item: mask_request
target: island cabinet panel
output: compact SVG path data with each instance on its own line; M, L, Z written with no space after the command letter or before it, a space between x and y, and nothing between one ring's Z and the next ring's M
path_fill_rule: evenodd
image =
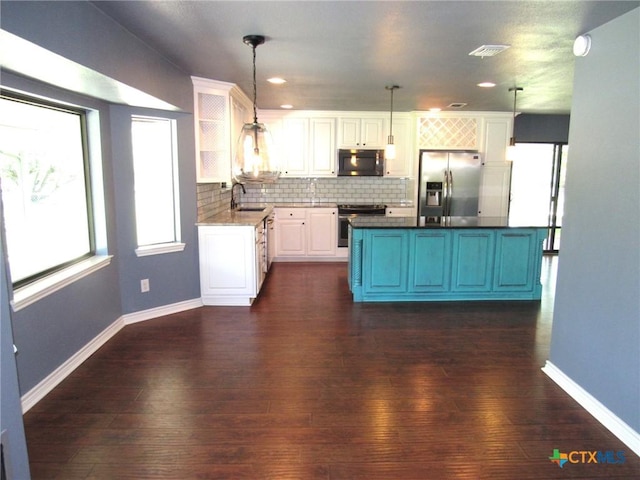
M546 228L424 228L380 227L355 228L352 224L349 229L349 285L355 302L384 301L445 301L468 300L537 300L541 298L542 287L540 280L543 241L546 235Z
M417 292L447 292L450 288L450 276L451 270L450 265L452 234L447 231L427 231L414 233L409 259L410 271L410 290Z
M366 293L407 293L408 249L409 233L405 231L381 230L371 230L366 232L365 237L364 255L369 268L363 272L363 287Z
M499 232L497 236L497 254L493 287L495 291L505 291L534 292L540 287L539 282L533 280L540 277L539 265L537 261L537 251L538 243L543 242L535 229L523 229L513 232Z
M453 278L452 291L457 292L486 292L491 290L492 286L493 263L495 243L495 233L490 230L466 230L454 232L453 259Z

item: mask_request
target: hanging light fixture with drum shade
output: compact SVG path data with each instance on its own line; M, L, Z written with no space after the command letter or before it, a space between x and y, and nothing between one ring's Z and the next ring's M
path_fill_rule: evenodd
M512 129L512 133L506 155L507 160L511 161L515 160L516 156L516 149L515 126L517 94L518 91L523 91L523 87L513 87L509 88L509 92L514 92L513 113Z
M256 47L265 42L265 37L260 35L248 35L243 38L243 42L252 47L253 57L253 122L244 124L236 145L236 151L232 171L234 181L240 183L273 183L280 177L279 161L274 152L274 146L270 133L264 124L258 122L257 114L256 53Z
M390 91L390 98L391 96L390 105L390 123L389 127L390 129L387 144L385 148L385 160L392 160L396 158L396 150L392 131L393 123L393 94L394 90L401 88L397 85L393 85L389 86L385 86L385 89Z

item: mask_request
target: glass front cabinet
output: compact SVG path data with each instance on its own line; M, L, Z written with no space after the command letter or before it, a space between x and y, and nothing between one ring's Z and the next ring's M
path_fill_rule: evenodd
M197 183L220 183L225 182L230 186L232 160L235 153L236 142L244 123L252 121L252 103L244 93L234 84L196 77L192 77L194 89L194 105Z

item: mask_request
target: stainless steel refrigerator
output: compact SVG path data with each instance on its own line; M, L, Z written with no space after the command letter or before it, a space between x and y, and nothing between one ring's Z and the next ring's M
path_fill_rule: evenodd
M418 212L419 220L426 223L439 222L441 217L454 216L478 216L478 202L482 163L480 154L476 152L420 150L419 163L419 184L418 197L419 201Z

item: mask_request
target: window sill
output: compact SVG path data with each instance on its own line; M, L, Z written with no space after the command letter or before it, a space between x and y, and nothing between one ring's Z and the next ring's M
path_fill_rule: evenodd
M15 290L13 294L13 299L11 303L13 311L16 312L65 287L85 277L98 270L107 266L111 263L112 256L103 255L101 256L95 256L83 261Z
M162 254L176 252L180 252L184 250L186 244L177 242L169 243L155 245L145 246L140 247L136 248L135 252L138 257Z

